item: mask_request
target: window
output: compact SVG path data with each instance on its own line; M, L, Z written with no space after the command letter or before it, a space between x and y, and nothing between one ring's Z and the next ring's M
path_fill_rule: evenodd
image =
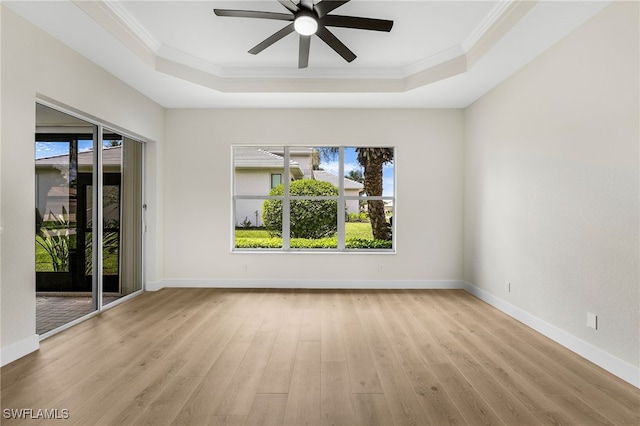
M282 182L282 174L276 174L272 173L271 176L271 188L273 188L281 184Z
M257 250L262 251L394 252L395 161L395 148L387 147L234 146L233 151L233 251Z

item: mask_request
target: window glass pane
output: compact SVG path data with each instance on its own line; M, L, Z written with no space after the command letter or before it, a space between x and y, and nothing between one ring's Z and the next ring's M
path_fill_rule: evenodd
M96 126L38 103L36 110L35 164L36 222L35 232L36 322L36 333L41 335L94 311L91 276L88 280L85 274L87 255L91 259L87 246L87 207L86 184L91 182L93 171L93 136Z
M282 174L271 174L271 188L273 188L281 184L282 182Z
M36 141L36 150L35 172L36 180L36 272L48 272L65 273L65 279L70 279L67 275L70 271L71 253L75 251L76 235L76 211L77 201L76 197L77 177L77 154L72 155L72 143L66 141L62 142L50 142ZM48 282L39 283L39 287L47 289Z
M346 249L393 249L392 239L393 233L394 180L394 147L346 147L344 151L345 175L352 181L359 181L364 185L359 194L359 199L355 197L355 191L349 191L345 184L345 192L348 221L345 225ZM356 215L356 199L358 211Z
M142 257L143 235L143 175L142 171L144 145L140 142L123 136L121 146L113 149L122 151L119 156L120 170L116 175L120 182L119 189L120 199L118 203L120 220L117 224L113 220L108 223L113 233L108 238L105 231L105 252L108 246L111 252L115 252L115 238L119 235L117 249L119 264L119 271L120 290L118 296L124 296L142 289L142 268L143 262ZM108 303L110 298L105 297L103 302ZM118 181L109 183L115 185ZM112 226L118 224L117 228Z
M234 233L234 248L243 249L252 249L261 248L265 249L274 248L282 248L282 200L252 199L240 199L235 201L235 207L236 223ZM265 204L269 205L266 219L263 217Z

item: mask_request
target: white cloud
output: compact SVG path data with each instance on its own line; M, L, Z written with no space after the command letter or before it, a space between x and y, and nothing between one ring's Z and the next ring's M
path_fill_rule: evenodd
M334 174L335 175L339 174L339 161L327 161L325 162L321 162L320 167L321 168L326 171ZM344 174L347 175L350 171L355 170L362 170L361 166L356 162L349 163L344 163Z

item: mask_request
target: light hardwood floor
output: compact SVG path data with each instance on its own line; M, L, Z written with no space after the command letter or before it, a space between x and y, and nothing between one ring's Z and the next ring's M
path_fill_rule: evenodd
M142 295L42 342L40 350L1 369L3 424L146 425L316 425L478 425L482 424L515 425L565 424L570 425L640 425L640 391L574 354L461 290L379 291L178 289L166 289ZM40 409L58 410L60 421L6 420L6 409L32 409L35 417Z

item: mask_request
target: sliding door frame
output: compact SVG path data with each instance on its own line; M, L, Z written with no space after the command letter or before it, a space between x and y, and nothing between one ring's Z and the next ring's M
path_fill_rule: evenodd
M93 171L92 182L94 190L92 192L92 220L94 224L92 231L92 301L94 310L88 314L40 335L41 340L79 323L138 295L145 291L146 287L146 213L147 209L146 198L146 152L147 144L152 141L139 135L95 117L59 103L45 96L37 95L34 103L51 108L60 112L85 121L93 126ZM104 236L103 215L103 185L104 181L103 158L103 136L105 131L112 132L142 144L141 172L142 174L141 203L140 207L142 220L140 231L142 235L141 253L142 265L140 273L141 288L112 302L103 307L103 240Z

